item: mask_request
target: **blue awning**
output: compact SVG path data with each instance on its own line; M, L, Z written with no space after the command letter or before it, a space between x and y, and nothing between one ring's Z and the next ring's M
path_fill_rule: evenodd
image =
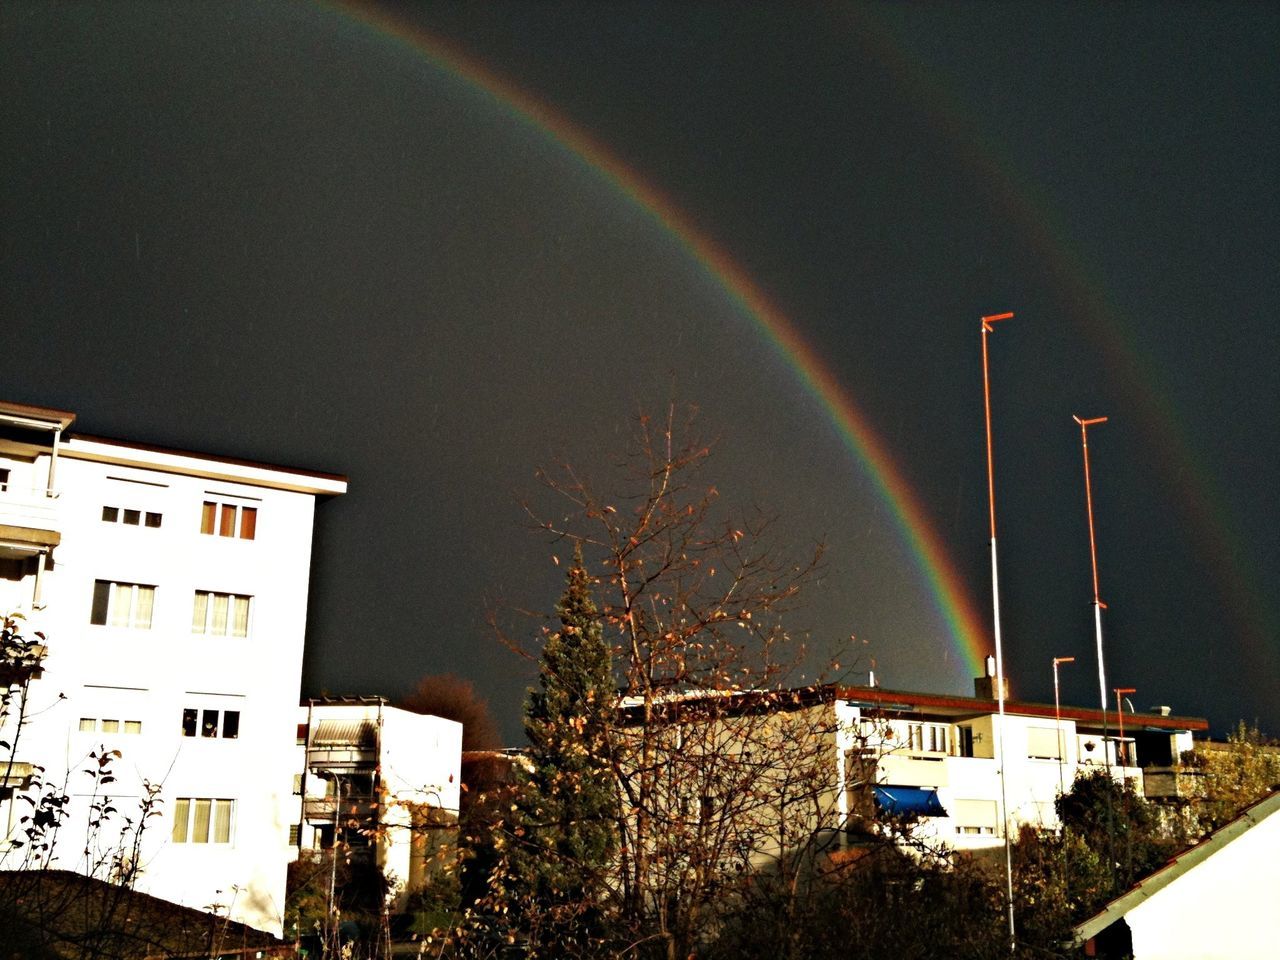
M908 815L923 816L948 816L940 802L936 790L916 787L898 786L878 786L873 787L876 805L884 813L900 816Z

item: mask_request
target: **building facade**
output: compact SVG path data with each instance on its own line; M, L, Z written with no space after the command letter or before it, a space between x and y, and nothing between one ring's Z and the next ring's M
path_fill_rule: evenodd
M297 856L304 858L337 849L348 858L363 857L376 865L388 882L391 910L401 909L407 895L420 890L433 868L433 856L454 839L460 798L462 723L392 707L381 697L313 699L299 713L295 770Z
M1107 770L1114 778L1130 780L1140 792L1152 793L1143 780L1145 770L1167 770L1209 726L1204 718L1176 716L1166 709L1148 713L1124 713L1123 722L1115 712L1006 699L1003 719L991 694L991 677L976 678L974 698L890 690L876 686L839 688L835 702L838 722L840 817L853 813L855 791L870 777L876 806L886 810L917 815L915 835L954 849L978 849L1002 844L1006 827L1012 836L1022 824L1049 829L1059 827L1054 802L1059 794L1069 789L1077 776L1095 770Z
M46 652L39 669L13 686L2 739L12 746L0 799L0 838L25 841L30 807L22 798L57 789L69 797L50 865L99 875L136 872L136 889L279 934L282 928L286 869L294 854L292 767L316 503L346 491L343 477L68 434L74 413L0 403L0 611L21 613L23 634L44 633ZM6 849L6 868L19 865L28 848Z

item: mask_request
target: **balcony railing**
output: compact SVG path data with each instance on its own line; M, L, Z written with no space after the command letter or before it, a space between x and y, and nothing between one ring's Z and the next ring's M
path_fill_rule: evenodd
M319 822L324 823L332 822L336 818L341 821L346 820L365 821L377 818L378 805L376 799L368 796L345 796L339 801L331 797L304 798L304 815L309 822L315 823Z
M57 496L49 496L43 491L15 490L12 483L0 486L0 526L6 526L55 531L59 531L58 506Z

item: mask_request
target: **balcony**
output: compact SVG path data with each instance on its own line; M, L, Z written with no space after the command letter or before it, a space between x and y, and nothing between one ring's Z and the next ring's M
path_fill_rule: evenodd
M336 812L338 821L356 821L362 823L377 820L379 807L376 798L366 795L344 796L337 804L333 796L305 798L303 805L305 819L311 823L330 823L334 821Z
M42 491L15 491L11 483L0 483L0 555L17 556L29 556L56 546L60 541L60 524L57 498L48 496Z

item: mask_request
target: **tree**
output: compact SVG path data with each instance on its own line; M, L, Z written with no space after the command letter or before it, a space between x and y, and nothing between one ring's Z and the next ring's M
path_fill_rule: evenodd
M463 752L496 750L501 748L502 741L486 700L477 694L471 681L453 674L426 675L420 679L412 692L401 700L400 706L413 712L438 716L463 723Z
M1202 831L1209 832L1229 822L1245 807L1265 796L1273 787L1280 786L1280 744L1267 739L1256 724L1250 726L1240 720L1236 727L1229 735L1225 744L1212 743L1198 744L1196 750L1183 758L1184 763L1201 772L1199 795L1192 805L1196 821Z
M531 691L523 711L529 766L517 768L515 812L510 846L512 882L525 906L525 932L537 956L550 949L558 956L591 955L605 938L599 900L605 892L604 876L616 849L617 810L610 758L610 734L616 697L609 652L579 545L567 575L567 587L557 608L561 628L547 636L542 646L537 689Z
M602 494L588 478L568 464L538 474L556 505L527 508L538 529L592 557L605 642L612 648L622 695L607 741L619 844L608 901L634 952L684 959L713 932L743 874L764 865L792 871L814 836L834 781L828 710L789 692L804 653L783 628L782 616L816 568L821 550L791 560L770 546L771 518L759 512L733 514L721 509L716 487L699 481L711 447L697 442L671 409L661 422L640 416L615 497Z

